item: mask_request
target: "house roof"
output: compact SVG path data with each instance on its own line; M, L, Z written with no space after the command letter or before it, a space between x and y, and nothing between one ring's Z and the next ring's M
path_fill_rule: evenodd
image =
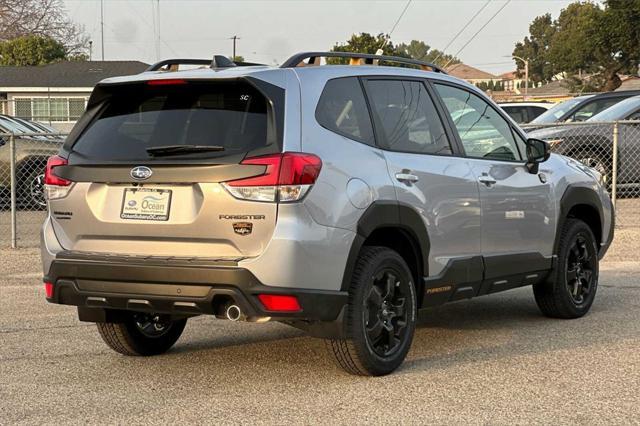
M40 66L0 66L0 87L94 87L97 83L105 78L124 75L138 74L146 69L149 65L142 62L136 61L66 61Z
M498 76L504 80L508 80L519 79L521 78L518 76L516 71L509 71L511 72L506 72L502 74L501 74Z
M564 80L556 80L543 85L538 87L528 89L528 95L567 95L571 93L571 92Z
M629 77L623 80L620 87L614 90L616 91L632 90L636 90L640 89L640 77L636 76L629 76Z
M468 80L495 80L499 79L497 76L462 63L450 65L445 69L448 74L461 79Z

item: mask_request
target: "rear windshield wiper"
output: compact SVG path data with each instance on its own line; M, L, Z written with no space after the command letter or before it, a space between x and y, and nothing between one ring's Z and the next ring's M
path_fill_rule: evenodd
M223 146L212 145L165 145L161 146L154 146L146 148L147 153L152 156L164 156L203 152L217 152L226 150Z

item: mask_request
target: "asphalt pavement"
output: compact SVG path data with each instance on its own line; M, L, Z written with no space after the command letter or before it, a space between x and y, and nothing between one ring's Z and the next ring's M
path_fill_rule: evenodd
M640 264L637 252L629 260L603 262L597 300L590 314L579 320L553 320L540 316L529 287L434 308L422 315L413 345L405 364L391 376L376 378L353 377L336 368L325 352L324 343L285 325L233 323L204 316L190 320L182 337L171 352L154 358L129 358L111 352L100 339L94 325L77 321L75 309L45 303L38 256L35 249L0 250L0 424L116 423L121 424L215 423L267 424L384 424L639 424L640 418Z

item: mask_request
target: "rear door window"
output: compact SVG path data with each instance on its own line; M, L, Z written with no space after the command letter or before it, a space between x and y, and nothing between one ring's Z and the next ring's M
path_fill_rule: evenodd
M180 157L217 157L235 155L262 148L268 145L267 130L267 100L258 90L246 82L235 81L218 83L202 82L188 82L183 84L151 86L144 84L134 84L118 88L107 99L98 114L72 146L72 152L88 159L113 161L120 160L154 160L147 148L175 145L219 146L221 151L184 154Z
M316 119L320 125L333 132L354 140L370 145L374 145L374 136L370 116L358 77L346 77L329 80L326 85L318 102L316 110Z
M446 132L435 106L424 84L418 81L386 80L368 80L366 85L371 107L381 128L382 137L379 143L382 148L392 151L427 154L451 155L452 151Z

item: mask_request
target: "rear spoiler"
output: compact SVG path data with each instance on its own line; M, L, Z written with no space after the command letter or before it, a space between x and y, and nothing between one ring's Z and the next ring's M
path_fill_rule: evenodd
M164 60L156 63L147 68L144 72L167 71L177 71L181 65L192 65L207 66L213 69L228 68L239 66L258 66L263 64L239 61L233 61L227 57L222 55L214 55L212 59L176 59L176 58Z

